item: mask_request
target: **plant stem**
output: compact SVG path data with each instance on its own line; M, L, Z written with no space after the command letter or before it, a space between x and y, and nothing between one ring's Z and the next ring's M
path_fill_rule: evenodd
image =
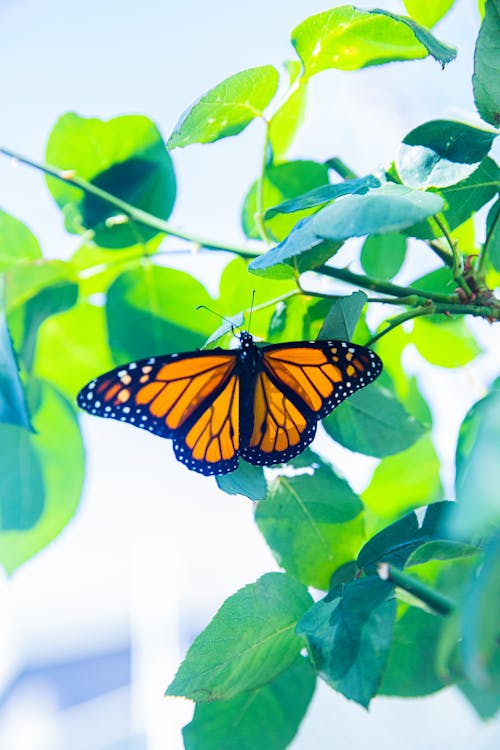
M255 220L262 240L269 247L272 243L272 239L267 230L264 219L264 188L266 173L268 151L269 139L269 131L270 125L269 121L265 120L265 127L266 127L264 143L262 152L261 167L260 174L257 180L256 189L256 207Z
M260 252L244 247L215 242L203 237L197 236L190 233L177 230L165 221L126 202L76 175L71 170L61 170L24 157L5 148L0 148L0 153L19 162L31 167L65 183L71 185L97 197L114 206L133 221L156 229L161 232L181 239L208 250L214 250L230 252L245 258L254 258L261 254Z
M378 566L378 574L382 579L391 581L399 587L411 594L424 603L431 609L438 614L444 616L450 616L457 606L453 600L431 588L419 580L410 576L394 566L382 561Z
M325 165L330 169L334 171L343 179L354 179L359 176L351 170L339 157L332 157L325 162Z
M463 261L457 247L457 243L453 241L444 223L437 214L432 217L446 239L451 250L453 258L452 268L455 281L456 281L469 298L471 295L471 290L463 275Z
M453 304L458 301L457 295L448 295L424 291L411 287L404 287L382 280L359 274L352 272L347 269L342 269L330 266L323 265L313 270L317 273L341 280L368 289L401 298L416 295L421 298L446 303Z
M439 240L433 240L426 243L448 267L453 268L454 264L454 258L452 254L447 250L441 246Z

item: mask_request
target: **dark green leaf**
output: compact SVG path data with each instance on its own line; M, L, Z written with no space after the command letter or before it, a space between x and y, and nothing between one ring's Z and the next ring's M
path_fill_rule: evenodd
M160 133L152 121L142 115L124 116L105 121L92 118L83 118L73 113L68 113L59 119L51 133L47 146L46 159L49 164L71 172L120 199L161 219L168 219L175 201L176 185L172 163ZM104 200L56 179L48 177L47 184L53 196L65 215L67 231L80 232L91 229L95 232L95 242L103 247L118 248L131 246L146 241L159 233L157 229L128 221L121 210Z
M275 206L285 200L295 198L302 195L306 191L322 186L328 185L328 169L324 164L312 161L300 160L268 166L265 172L262 190L262 212L266 214L268 209ZM290 216L275 212L270 218L266 216L264 223L267 230L276 240L280 241L286 238L300 219L305 217L312 213L311 208L305 208ZM256 180L252 185L244 200L242 211L242 228L248 238L261 238L257 217L258 211L258 184Z
M109 341L115 360L119 363L129 360L177 351L189 351L203 345L211 331L211 322L202 311L196 312L196 306L201 305L211 306L212 300L201 283L185 272L152 265L148 265L124 273L113 283L108 292L106 307L109 331Z
M425 435L411 447L400 453L383 459L375 470L370 485L362 494L363 503L369 512L366 518L370 531L377 531L410 510L442 499L442 489L440 479L440 463L430 436Z
M316 679L307 660L300 657L289 668L268 684L254 691L241 694L229 700L197 705L193 719L183 730L184 745L186 750L255 750L256 746L268 750L285 750L295 735L312 697L314 691Z
M301 273L319 266L336 254L342 243L338 243L327 241L315 234L311 226L311 219L307 217L299 221L285 240L264 254L253 260L249 265L249 270L257 275L261 275L271 278L281 279L294 278L297 272Z
M390 279L396 275L400 269L405 259L406 253L406 241L405 237L397 233L388 233L380 235L367 237L363 245L360 258L361 264L366 274L376 278L385 279Z
M347 180L339 183L324 185L313 189L297 197L270 208L266 211L265 218L269 219L280 213L293 213L305 209L323 205L339 197L350 194L364 194L368 189L379 187L380 183L378 179L371 174L365 177Z
M396 602L391 584L373 576L335 587L324 599L317 603L303 616L298 625L297 632L307 638L310 657L314 667L328 684L348 698L368 707L370 701L377 692L386 664L392 637L396 612Z
M43 477L39 457L33 444L33 435L27 429L9 424L0 424L0 540L2 532L17 531L22 531L32 528L39 519L43 511L45 497Z
M325 429L332 438L350 450L381 458L404 450L415 443L425 433L425 427L407 412L394 393L378 383L372 383L362 390L354 394L330 414L323 422Z
M500 0L488 0L485 7L485 14L476 45L474 61L473 89L476 106L482 118L496 127L500 127L500 13Z
M405 8L410 16L416 21L429 29L436 24L448 11L453 5L456 0L403 0Z
M41 251L37 240L25 224L0 209L0 272L21 261L26 261L41 259Z
M245 586L225 601L211 622L192 644L173 681L167 689L167 695L179 695L201 702L230 699L240 693L265 685L290 666L296 659L302 646L301 640L295 632L297 622L312 601L305 587L287 576L279 573L270 573L261 577L256 583Z
M479 716L484 720L490 719L497 713L500 708L500 648L497 647L490 664L489 673L492 681L487 685L479 688L468 683L463 683L458 686L464 694L475 709Z
M492 265L496 271L500 272L500 200L497 200L493 205L488 213L487 222L488 251L490 260Z
M30 430L31 426L23 388L20 380L17 362L5 316L4 307L4 282L0 276L0 424L6 423Z
M310 224L313 232L326 239L335 240L344 240L350 237L384 233L403 229L441 211L444 205L442 198L436 194L413 190L405 186L387 183L378 188L369 190L366 194L346 196L325 207L312 217Z
M456 534L467 537L486 532L492 526L500 524L500 505L498 499L498 489L500 485L500 463L498 459L498 447L500 443L500 390L494 388L485 398L475 404L465 418L460 429L456 455L456 488L457 504L450 528Z
M290 86L294 85L294 91L274 113L269 121L268 136L273 151L273 161L281 161L290 147L303 120L306 106L307 88L307 82L299 78L302 71L302 66L297 60L284 62L290 81Z
M168 141L168 148L184 147L194 143L210 143L229 136L234 136L241 132L257 117L262 117L263 112L274 96L278 87L279 76L277 70L270 65L246 69L229 77L208 91L183 113L176 125Z
M384 673L379 691L380 695L386 695L408 697L417 697L427 695L441 689L446 684L438 673L436 666L436 655L443 627L443 621L440 617L415 607L409 607L397 621L395 626L386 669Z
M263 500L267 494L267 485L262 467L254 466L240 459L239 467L233 472L229 474L216 477L216 482L220 489L230 495L243 495L254 501Z
M500 186L500 169L494 160L487 156L469 177L440 191L447 204L443 214L450 229L454 229L463 223L496 195Z
M367 300L366 294L361 291L357 291L348 296L337 299L332 305L325 319L317 339L328 340L337 340L352 341L355 329Z
M309 17L292 31L292 42L304 65L306 77L310 77L325 69L355 70L372 65L377 65L398 60L407 60L425 57L429 53L444 65L455 57L455 50L440 42L427 30L403 16L399 16L382 10L366 11L348 5L344 5Z
M30 528L22 531L0 531L0 562L9 574L53 540L72 518L77 509L83 484L84 468L84 452L82 439L74 409L61 395L57 390L45 383L40 383L39 406L33 417L33 423L36 433L30 437L31 446L35 452L42 472L43 480L42 488L31 487L37 494L40 505L38 493L43 491L44 497L43 512L36 523ZM18 484L18 493L12 501L18 504L23 480L20 476ZM36 506L34 497L30 502L33 510ZM30 520L34 521L34 512Z
M270 483L268 498L258 504L256 512L256 522L279 563L288 573L307 585L327 590L332 573L340 566L354 557L364 539L363 507L358 496L353 492L347 482L336 474L331 466L309 450L300 457L299 465L304 467L301 472L291 476L280 476Z
M406 135L399 149L396 159L396 167L403 184L415 188L444 187L453 185L471 175L487 155L496 136L494 132L481 129L461 122L446 120L434 120L419 126Z
M465 557L470 557L478 554L479 549L476 545L448 539L440 539L433 541L425 542L411 553L406 562L406 567L412 567L421 565L433 560L453 560Z
M445 521L449 516L452 504L448 502L438 502L427 506L424 517L418 517L416 513L412 512L388 526L370 539L361 550L357 559L358 567L368 573L375 573L377 563L381 561L387 562L402 568L406 563L411 554L421 546L433 541L446 539L446 533L444 527Z

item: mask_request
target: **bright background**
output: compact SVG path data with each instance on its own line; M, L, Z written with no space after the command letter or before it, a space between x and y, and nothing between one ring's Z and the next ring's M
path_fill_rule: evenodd
M229 594L276 566L254 523L250 501L218 492L215 481L192 473L173 459L170 443L115 423L82 417L88 450L87 481L79 513L61 536L8 581L0 577L0 749L16 750L180 750L180 727L191 719L191 703L162 696L186 648ZM255 0L247 4L218 0L165 0L88 0L84 3L66 3L61 0L0 0L0 71L4 105L0 127L4 146L42 160L46 139L57 118L65 111L104 118L132 112L151 116L167 139L180 113L204 91L238 70L268 63L277 65L292 54L288 34L302 19L341 2ZM459 58L443 72L433 60L394 64L355 73L325 72L311 81L308 117L290 156L323 159L339 154L360 174L390 161L402 137L420 122L437 117L475 118L470 81L474 38L480 23L475 0L462 0L437 27L436 35L459 48ZM453 688L420 700L376 699L369 713L321 685L292 750L360 749L366 747L414 750L497 750L500 743L500 723L481 724L468 704ZM212 145L173 152L178 181L178 201L171 223L180 228L229 242L242 240L239 219L240 202L259 166L262 133L257 122L241 136ZM423 388L435 407L438 447L444 462L444 482L451 492L453 449L460 421L498 369L499 334L478 321L473 327L487 352L460 373L415 366L424 374ZM0 164L0 206L29 225L49 257L68 257L78 241L64 232L61 217L39 174L3 160ZM332 457L357 490L362 490L375 462L334 447ZM174 263L199 276L213 291L216 287L223 257L178 255ZM383 8L404 13L400 2L384 0ZM377 6L364 0L358 6Z

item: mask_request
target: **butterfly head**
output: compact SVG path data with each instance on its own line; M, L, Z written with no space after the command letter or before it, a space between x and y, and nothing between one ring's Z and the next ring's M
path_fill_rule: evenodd
M254 346L253 337L248 331L243 331L239 334L238 338L240 343L241 348L244 352L249 350Z

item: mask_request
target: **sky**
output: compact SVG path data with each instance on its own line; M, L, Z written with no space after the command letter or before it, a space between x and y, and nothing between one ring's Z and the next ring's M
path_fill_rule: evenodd
M241 586L277 566L253 522L251 501L218 492L214 481L188 471L174 460L167 442L116 423L82 417L88 453L88 476L78 516L52 545L27 564L9 581L0 579L0 640L10 657L0 669L0 689L20 666L133 642L133 725L146 732L151 750L179 748L179 726L190 718L189 704L163 700L162 694L191 638L206 624L225 598ZM314 0L255 0L251 3L151 0L106 0L71 3L53 0L0 0L0 73L4 104L0 129L2 146L42 161L47 137L58 117L68 110L105 119L127 113L143 113L155 120L166 140L181 113L204 91L238 70L269 63L278 66L294 53L289 42L290 31L307 16L331 6ZM436 30L438 36L459 48L459 58L444 71L430 59L350 74L327 72L312 80L307 120L292 149L291 157L324 159L339 154L354 169L364 173L390 161L402 137L420 122L437 117L475 118L470 86L473 41L479 20L474 0L462 0ZM422 701L377 701L370 715L322 687L293 750L331 748L331 736L338 737L337 747L361 748L374 737L373 747L400 748L403 735L406 748L453 750L473 746L479 750L493 749L499 726L480 727L468 705L452 691ZM171 221L177 227L225 241L242 241L238 214L242 197L257 174L262 134L257 123L238 138L173 152L178 182L178 199ZM69 257L78 241L64 232L61 216L38 173L4 160L0 162L0 206L29 225L48 257ZM470 403L477 399L491 374L500 341L484 323L474 326L491 353L464 374L440 371L424 385L437 407L437 430L455 433ZM366 482L374 461L353 456L336 445L332 455L359 491ZM176 264L199 276L214 291L222 259L197 260L179 255ZM60 750L57 744L42 745L39 739L13 750ZM380 0L384 8L403 13L401 2ZM450 466L452 454L450 441L439 448ZM436 399L435 393L448 393L448 400Z

